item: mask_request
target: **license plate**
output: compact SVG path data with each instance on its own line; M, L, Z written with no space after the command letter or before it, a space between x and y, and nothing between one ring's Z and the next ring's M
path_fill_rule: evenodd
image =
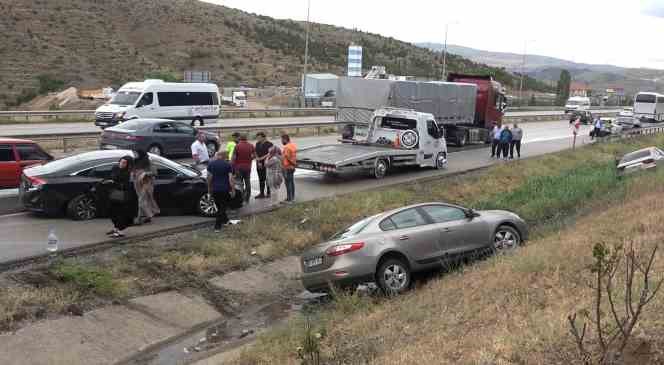
M307 169L313 169L313 165L312 163L308 163L298 162L298 166L296 167Z
M305 260L304 263L305 267L312 267L320 265L323 263L323 258L321 257L317 257L309 260Z

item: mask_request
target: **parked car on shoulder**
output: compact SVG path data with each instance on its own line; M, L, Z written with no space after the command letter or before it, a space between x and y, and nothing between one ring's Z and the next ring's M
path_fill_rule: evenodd
M27 210L53 216L61 216L65 215L74 220L86 220L107 215L109 197L96 191L102 181L111 178L111 173L121 157L129 155L133 157L133 152L128 150L106 150L83 153L24 170L22 175L19 190L19 199ZM193 213L205 216L215 216L217 209L214 201L208 193L205 173L156 155L148 154L155 173L154 196L163 214L186 214Z
M124 149L133 150L142 149L155 155L191 155L191 145L196 139L197 133L203 133L206 138L206 145L210 156L214 156L220 145L219 137L213 133L200 130L186 123L167 119L134 119L104 130L101 136L100 149Z
M632 107L624 107L618 114L619 117L633 117L634 115L634 108Z
M32 165L41 164L53 160L53 157L42 149L38 144L31 140L8 138L0 138L0 188L15 188L19 186L21 176L23 169Z
M335 235L328 241L313 247L301 255L302 282L309 291L325 291L332 285L344 287L367 282L375 282L386 293L402 293L411 285L412 273L439 268L451 258L458 258L469 253L486 250L505 251L513 250L528 238L527 224L517 214L499 210L477 211L459 206L442 203L426 203L401 208L382 213L360 220Z
M618 163L617 168L619 174L624 175L633 173L639 171L655 168L664 165L664 151L656 147L648 147L626 154Z

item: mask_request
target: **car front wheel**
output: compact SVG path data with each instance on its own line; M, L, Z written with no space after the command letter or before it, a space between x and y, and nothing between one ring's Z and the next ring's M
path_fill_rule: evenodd
M512 251L521 245L521 240L519 232L511 226L501 225L496 231L494 237L493 247L496 253L507 253Z
M76 220L90 220L96 218L97 214L97 205L94 197L88 194L82 194L75 197L68 203L67 208L67 214L71 219Z
M379 267L377 273L377 281L378 285L385 294L390 295L397 295L407 291L410 286L411 280L411 273L407 264L400 259L391 258L384 261Z
M205 193L199 199L197 206L198 214L207 217L212 217L216 216L218 209L216 205L213 197L211 194Z

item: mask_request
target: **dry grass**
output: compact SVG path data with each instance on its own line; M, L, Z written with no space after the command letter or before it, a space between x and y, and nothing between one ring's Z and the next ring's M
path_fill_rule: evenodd
M47 315L53 313L63 313L66 308L73 303L75 303L81 298L77 292L68 290L66 288L50 287L45 288L15 287L12 286L0 288L0 332L16 328L22 322L43 318Z
M514 255L497 257L472 265L423 284L421 288L401 297L383 301L376 306L358 305L353 312L339 307L318 315L319 331L325 335L321 345L326 363L377 364L568 364L578 362L576 348L570 335L566 318L568 314L590 307L592 297L588 265L592 262L591 250L594 243L602 241L612 245L632 241L645 251L664 239L664 189L660 182L664 177L662 173L634 179L628 188L626 196L633 197L608 209L604 203L597 206L590 215L561 231L533 241ZM302 340L302 319L298 318L287 326L265 336L236 362L240 364L298 364L294 351ZM652 353L648 360L662 359L664 348L664 299L660 296L648 307L636 333L635 343L646 341ZM664 256L659 254L655 272L660 276L664 267Z

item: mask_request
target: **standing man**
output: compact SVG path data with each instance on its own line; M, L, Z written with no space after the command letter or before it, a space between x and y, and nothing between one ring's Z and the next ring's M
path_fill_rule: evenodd
M205 144L206 138L203 133L198 133L196 141L191 145L191 149L192 157L196 166L200 166L205 167L209 162L210 158L209 153Z
M251 173L253 161L256 156L254 146L247 141L247 134L242 134L239 138L239 143L235 146L233 160L232 158L233 165L239 177L243 182L244 186L243 199L245 203L249 202L251 195Z
M573 138L572 145L572 149L575 149L576 141L578 135L580 130L581 120L580 122L580 117L577 117L575 121L570 126L572 130Z
M516 146L516 149L518 158L520 158L521 142L521 141L523 137L523 132L521 128L519 128L517 123L514 123L512 130L511 128L512 136L512 140L510 144L510 159L514 159L514 150Z
M491 132L492 144L491 142L492 147L491 158L496 157L496 153L497 153L497 157L500 158L500 151L499 147L500 139L500 134L502 130L495 121L494 123L493 121L493 128Z
M231 139L227 142L226 146L227 158L230 160L232 160L234 156L235 148L238 142L239 136L239 132L235 132L231 135Z
M281 138L283 146L283 155L282 166L287 193L287 197L286 202L292 203L295 199L294 173L296 168L297 162L296 154L297 148L295 144L291 142L289 135L283 134Z
M508 152L512 139L512 134L508 126L506 124L502 129L500 136L500 147L499 147L502 152L503 156L503 160L508 160Z
M215 223L215 232L219 232L223 225L227 224L229 220L226 214L226 210L231 197L235 192L233 178L233 169L228 162L228 157L226 151L219 151L216 155L216 159L208 164L207 168L208 174L207 179L208 193L212 195L216 204L218 210Z
M591 135L591 139L592 139L600 137L600 133L603 126L603 123L600 117L598 116L596 120L595 119L594 127L593 131Z
M271 195L270 187L267 183L267 172L266 163L269 156L269 150L274 146L271 142L267 140L264 132L258 132L256 136L257 140L255 147L257 172L259 178L260 194L255 197L255 199L260 199L269 198ZM265 190L267 190L267 194L265 194Z

